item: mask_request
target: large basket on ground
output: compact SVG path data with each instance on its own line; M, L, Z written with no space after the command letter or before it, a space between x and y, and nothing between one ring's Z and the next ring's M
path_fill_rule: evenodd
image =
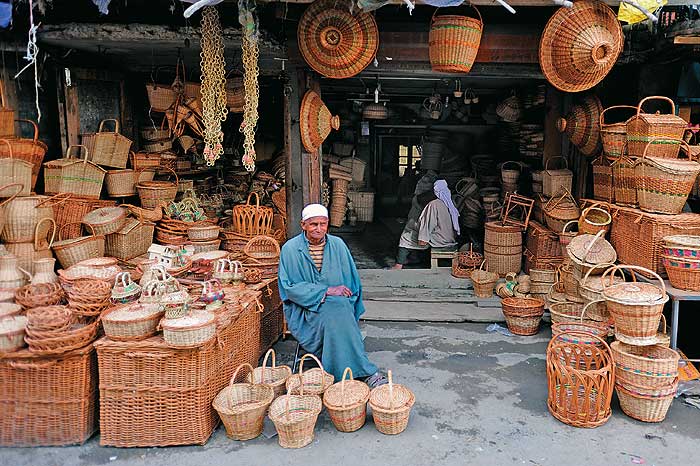
M299 363L299 373L293 376L289 377L286 383L287 393L291 395L295 395L305 393L309 395L322 395L328 387L332 385L334 381L334 376L326 372L317 357L310 353L306 353L301 359ZM318 367L303 371L304 362L307 358L311 358L317 363Z
M311 443L314 437L314 430L318 415L322 409L322 403L321 398L315 395L305 395L283 395L274 400L269 411L269 417L273 422L278 433L278 440L281 447L294 449L303 447Z
M681 160L673 158L663 158L648 156L653 143L660 140L667 141L676 141L684 147L690 158L690 149L686 141L669 138L652 138L646 146L641 158L636 162L635 169L637 194L640 210L651 212L669 214L678 214L682 212L683 208L700 172L700 164L692 160Z
M146 209L155 209L163 203L169 203L175 200L177 194L178 184L178 177L174 170L167 168L175 177L175 182L167 181L140 181L135 185L141 202L141 206Z
M256 367L248 377L251 383L258 384L265 384L273 388L275 399L286 392L286 380L292 375L292 371L290 367L286 365L276 365L276 357L273 349L269 349L266 353L261 367ZM271 366L267 367L268 357L272 356Z
M87 149L90 156L89 160L96 164L109 167L118 168L125 168L126 166L132 141L119 133L119 121L115 119L107 119L101 121L96 133L88 133L82 135L82 143ZM104 131L105 122L114 122L114 131Z
M33 129L33 138L6 137L11 146L12 152L14 158L27 161L32 165L32 170L31 185L27 186L28 189L34 190L40 169L48 148L46 144L39 140L38 126L33 120L17 119L16 122L21 123L28 123L32 125ZM9 156L7 145L0 145L0 158L5 158Z
M251 192L248 196L246 203L234 206L232 214L232 230L239 235L252 237L259 235L270 235L274 213L272 207L261 206L257 192ZM255 204L251 204L251 199L254 194L256 199Z
M359 429L364 425L366 417L366 408L370 395L370 390L366 383L359 381L353 379L352 370L348 367L344 372L341 381L331 386L324 392L323 399L323 404L327 409L333 423L337 430L341 432L353 432ZM349 380L345 379L349 372Z
M429 56L432 70L437 72L460 73L466 73L470 72L478 52L483 30L483 21L480 13L475 6L470 5L476 12L478 19L464 15L443 15L437 16L438 8L433 15L429 33Z
M627 154L627 119L621 122L611 123L605 123L604 118L604 114L610 110L618 109L622 108L634 110L636 113L637 107L622 105L607 107L600 115L600 131L603 153L606 157L617 158Z
M669 409L676 395L679 380L677 377L673 382L665 386L657 388L646 387L618 380L615 385L616 390L622 411L627 415L635 419L645 422L660 422L664 420Z
M538 332L540 321L544 312L545 301L535 298L524 298L510 297L502 300L501 303L502 309L508 328L513 334L527 336L534 335Z
M244 383L235 383L239 370L243 367L248 367L252 373L253 369L250 364L244 363L238 367L234 373L228 386L223 389L216 397L212 403L223 423L228 437L240 441L249 440L257 437L262 433L265 415L274 398L274 390L269 386L264 384Z
M614 384L613 358L610 348L603 339L586 333L570 332L551 339L547 349L546 357L548 388L548 409L553 416L562 422L575 427L593 428L605 424L611 415L611 403ZM573 342L578 337L593 338L598 344L592 345Z
M390 369L387 375L389 383L378 387L371 391L369 401L375 426L379 432L389 435L394 435L399 434L405 430L408 424L411 409L415 402L415 397L411 390L404 386L393 383L392 371Z
M99 199L106 171L94 163L89 161L89 154L86 148L83 159L76 159L71 156L71 149L85 146L70 146L67 150L65 158L46 162L44 164L44 175L45 191L47 194L68 193L73 194L79 197Z
M678 366L680 357L677 351L658 345L641 346L629 345L619 341L614 341L611 346L616 368L616 377L618 381L653 388L657 388L670 385L678 376Z
M626 124L626 132L629 156L641 157L644 153L650 157L669 158L673 159L678 157L680 146L687 122L675 114L675 104L671 99L661 96L650 96L641 100L637 107L637 114L629 119ZM642 109L645 102L655 100L670 104L670 110L669 114L653 113L644 113ZM648 144L652 146L647 149Z

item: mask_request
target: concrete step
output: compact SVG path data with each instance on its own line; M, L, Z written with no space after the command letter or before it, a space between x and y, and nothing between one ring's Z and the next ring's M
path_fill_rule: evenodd
M474 304L439 303L398 302L380 301L365 301L366 313L362 316L362 320L371 321L403 321L426 322L479 322L483 323L500 322L505 321L500 306L481 307Z

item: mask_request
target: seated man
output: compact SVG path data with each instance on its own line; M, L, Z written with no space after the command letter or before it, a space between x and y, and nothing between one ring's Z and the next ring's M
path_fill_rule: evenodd
M456 236L460 234L459 213L453 203L450 191L445 180L437 180L434 184L433 192L437 198L428 203L415 223L408 222L400 238L396 264L393 268L399 271L408 261L408 257L412 250L425 250L430 247L445 250L453 250L457 247Z
M342 239L327 234L328 226L328 211L323 205L312 204L303 209L301 225L303 232L287 241L281 251L279 267L279 288L287 324L292 334L305 350L319 356L326 371L333 375L339 382L346 367L350 367L355 377L365 379L370 388L385 384L387 380L369 360L366 354L358 322L364 312L361 283L353 258Z

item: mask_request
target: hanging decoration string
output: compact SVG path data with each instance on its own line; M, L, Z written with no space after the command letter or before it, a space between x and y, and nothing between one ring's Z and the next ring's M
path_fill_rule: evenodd
M37 43L36 33L39 26L34 24L33 11L33 0L29 0L29 11L30 27L28 33L28 39L26 55L23 58L29 62L26 66L21 69L14 77L15 81L26 69L33 66L34 70L35 103L37 112L37 122L40 122L42 116L38 98L40 85L39 86L38 66L37 61L39 50Z
M226 118L228 112L225 85L226 81L225 72L224 47L222 28L216 8L211 5L203 8L201 23L201 75L202 115L204 126L204 157L207 165L212 166L223 153L223 133L220 125Z
M258 120L259 85L258 80L259 72L258 57L259 59L258 28L253 13L256 4L247 0L239 0L239 21L243 29L242 46L242 57L244 69L244 85L245 99L243 120L239 129L244 136L243 148L244 146L243 164L246 170L251 172L255 170L256 155L255 150L255 131Z

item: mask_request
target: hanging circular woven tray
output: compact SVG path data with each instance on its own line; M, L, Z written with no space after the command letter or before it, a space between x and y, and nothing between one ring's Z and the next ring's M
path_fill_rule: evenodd
M598 153L601 147L600 130L600 116L603 111L599 98L593 94L588 94L578 102L572 106L571 111L563 118L559 118L556 124L560 132L564 132L574 145L585 155L593 155Z
M340 126L340 121L338 116L333 116L330 112L317 93L313 91L308 91L305 95L302 101L300 111L300 128L302 143L305 149L311 153L317 152L319 148L333 129L337 130Z
M602 2L595 0L579 0L570 8L562 7L555 12L546 25L541 38L539 50L539 60L544 75L553 86L564 92L579 92L592 88L606 76L614 65L623 47L623 35L621 26L613 10Z
M374 59L378 48L379 35L377 25L372 15L361 12L351 14L346 4L338 3L334 0L317 0L307 8L299 23L297 33L299 49L306 62L316 71L326 77L338 79L348 78L356 75L366 68Z

